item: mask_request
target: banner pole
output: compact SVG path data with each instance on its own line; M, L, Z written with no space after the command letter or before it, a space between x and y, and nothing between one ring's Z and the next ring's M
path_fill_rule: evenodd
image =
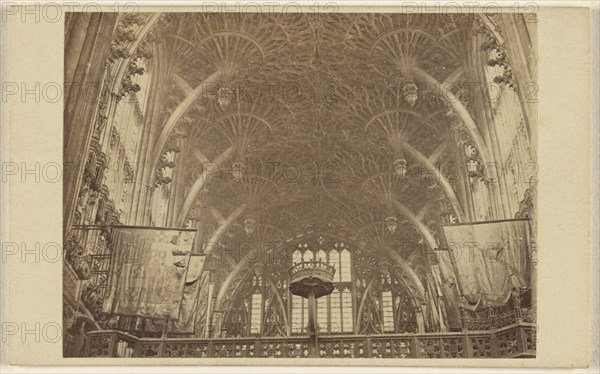
M169 319L168 317L165 317L164 323L162 328L161 339L164 341L167 337L167 331L168 327Z
M167 316L169 315L165 316L164 322L162 328L161 339L159 357L164 357L165 347L165 342L167 337L168 329L169 317Z

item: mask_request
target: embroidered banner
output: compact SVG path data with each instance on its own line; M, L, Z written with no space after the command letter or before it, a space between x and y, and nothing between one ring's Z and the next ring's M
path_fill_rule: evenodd
M199 326L195 321L202 315L206 315L206 301L204 300L208 291L208 271L203 271L205 255L191 255L185 283L179 319L176 321L169 323L168 332L171 336L178 335L197 335ZM138 317L119 316L119 330L134 333L155 334L160 334L163 330L164 320L155 320ZM200 325L203 331L204 327Z
M202 291L203 287L208 287L208 285L203 284L203 274L205 255L193 256L190 259L190 263L184 289L179 319L174 322L174 326L170 329L175 333L184 334L193 334L195 330L195 320L198 312L199 300L199 296Z
M513 288L525 287L529 286L530 272L528 256L530 238L528 220L508 220L504 221L454 225L443 227L447 242L448 248L452 251L453 261L449 254L440 256L445 263L441 266L442 270L451 268L454 261L459 284L466 299L472 305L476 305L476 309L489 306L503 306L509 299Z
M112 230L113 250L108 288L103 304L103 312L112 314L126 316L135 316L148 318L177 320L179 317L187 273L195 232L190 230L130 227L117 227Z

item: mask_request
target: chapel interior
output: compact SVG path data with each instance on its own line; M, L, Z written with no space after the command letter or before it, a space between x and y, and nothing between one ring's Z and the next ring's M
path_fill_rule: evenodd
M63 350L65 357L308 358L491 358L536 357L536 256L537 90L536 21L531 15L514 13L459 13L455 14L347 13L326 13L69 13L65 23L64 163L71 166L64 179ZM117 247L114 234L120 226L154 229L180 228L195 232L190 258L201 258L202 266L194 278L186 280L193 288L187 323L106 313L107 291ZM512 266L505 247L489 250L496 259L494 266L466 260L472 249L449 239L464 232L516 232L526 248ZM482 290L497 289L498 298Z

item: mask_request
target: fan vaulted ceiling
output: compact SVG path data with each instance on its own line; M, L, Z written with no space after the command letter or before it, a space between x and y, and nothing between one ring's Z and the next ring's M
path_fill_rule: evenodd
M440 92L440 84L461 81L470 63L473 45L471 36L479 21L474 15L332 14L201 14L170 13L161 20L159 50L169 69L164 102L165 132L185 132L191 149L185 150L184 178L186 197L178 220L181 224L191 219L202 221L207 234L216 229L224 219L239 211L237 218L227 229L223 238L231 240L248 240L243 223L250 217L258 226L253 235L270 236L261 240L286 240L308 230L345 230L370 246L389 245L403 240L432 242L425 232L442 223L438 201L447 201L459 219L462 213L455 194L458 175L436 167L440 160L455 160L455 128L460 127L471 110L467 103L451 103ZM398 229L394 234L383 229L389 216L398 217ZM406 178L397 173L397 163L401 158L407 162ZM220 161L220 171L209 170L212 163ZM458 92L459 83L447 90L451 96ZM459 114L455 105L466 109Z

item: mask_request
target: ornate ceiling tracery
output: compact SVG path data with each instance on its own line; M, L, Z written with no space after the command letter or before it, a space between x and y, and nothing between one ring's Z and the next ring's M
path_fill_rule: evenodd
M338 14L326 15L299 14L295 17L273 14L241 17L237 14L191 14L173 13L163 15L159 49L168 65L167 74L171 94L164 100L165 126L154 150L163 147L164 138L177 128L186 133L188 146L183 163L185 172L183 205L178 216L179 225L190 220L211 223L206 238L245 240L267 226L289 235L308 226L350 229L375 249L379 246L393 247L402 241L417 241L434 247L442 217L450 212L460 220L464 217L455 186L461 170L438 169L439 161L455 160L457 133L472 137L475 144L481 144L477 127L463 101L460 92L460 81L473 72L473 52L479 49L477 31L481 24L475 15ZM449 95L442 95L440 90L450 83ZM396 219L393 231L390 216Z

